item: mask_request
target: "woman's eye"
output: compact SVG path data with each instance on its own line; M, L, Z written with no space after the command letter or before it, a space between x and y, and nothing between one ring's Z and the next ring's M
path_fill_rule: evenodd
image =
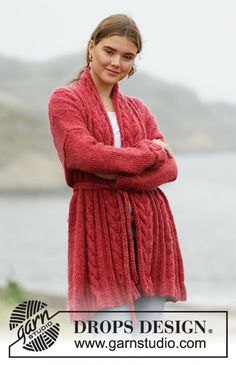
M124 56L125 61L126 60L130 60L131 62L132 58L131 56Z
M110 54L114 53L112 51L108 50L106 50L106 53Z

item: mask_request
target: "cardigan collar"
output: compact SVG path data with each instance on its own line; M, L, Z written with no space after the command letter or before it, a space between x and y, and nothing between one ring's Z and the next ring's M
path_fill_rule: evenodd
M112 138L113 142L112 142L114 145L114 139L112 127L111 123L106 110L101 96L98 91L91 75L89 67L85 67L79 79L75 85L77 86L75 87L81 88L82 94L86 96L86 92L83 93L83 88L88 92L92 93L95 97L99 105L100 105L101 111L103 111L105 117L110 127L110 131ZM120 99L122 95L120 91L119 90L119 86L117 81L113 86L112 93L112 99L114 107L116 114L117 120L119 127L121 135L121 144L124 148L125 146L125 138L123 128L123 123L121 115L119 99Z
M99 100L100 98L100 102L102 102L102 99L97 89L93 79L90 72L90 68L87 66L86 66L83 71L79 79L76 84L77 85L81 82L85 85L87 84L96 95ZM116 109L117 102L117 98L119 91L119 86L117 81L113 86L112 91L112 99L115 107Z

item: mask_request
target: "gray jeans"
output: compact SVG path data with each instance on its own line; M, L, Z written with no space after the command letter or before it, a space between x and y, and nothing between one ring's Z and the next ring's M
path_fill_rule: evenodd
M166 303L166 297L162 296L146 297L148 296L142 296L134 302L135 311L147 311L143 313L141 312L136 312L136 316L138 320L157 320L163 318L163 313L159 311L164 311L165 301ZM130 315L128 303L120 306L114 307L105 308L100 312L96 313L96 317L94 319L100 321L111 318L112 319L126 320L130 319ZM110 314L108 313L104 313L104 311L117 311L117 313ZM118 311L126 311L128 312L121 313ZM156 311L158 312L151 312L149 311Z
M153 338L157 339L157 334L153 337L152 333L145 334L141 333L141 321L145 321L145 327L150 321L151 327L154 320L163 320L163 313L158 311L163 311L166 299L166 297L157 296L151 297L143 296L135 301L135 311L148 311L143 313L136 312L137 323L132 322L132 331L125 334L121 332L121 336L124 336L125 340L129 338L134 339L142 338L146 336L149 338ZM95 318L92 319L96 320L99 324L104 321L110 321L108 322L118 321L118 320L123 322L131 320L130 315L128 303L120 306L116 307L104 308L101 312L97 312ZM106 336L109 338L114 338L109 334ZM123 313L118 311L128 311ZM108 313L104 313L104 311L108 311ZM150 311L156 311L158 312L148 312ZM100 334L103 338L105 336ZM113 312L117 310L117 313Z

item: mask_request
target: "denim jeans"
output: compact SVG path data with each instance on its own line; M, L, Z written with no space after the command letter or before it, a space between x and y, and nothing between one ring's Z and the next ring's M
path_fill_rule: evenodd
M134 301L135 311L146 311L144 312L136 312L136 318L139 320L159 320L163 318L163 313L158 311L164 311L165 301L166 303L166 297L162 296L152 296L154 297L146 296L142 296ZM113 307L104 308L101 312L97 313L95 319L101 321L105 319L113 319L125 321L126 320L130 320L130 315L129 308L128 304L124 304L124 305ZM103 313L103 311L118 311L118 312L113 314ZM128 311L121 314L119 311ZM149 312L151 311L156 311L158 312Z

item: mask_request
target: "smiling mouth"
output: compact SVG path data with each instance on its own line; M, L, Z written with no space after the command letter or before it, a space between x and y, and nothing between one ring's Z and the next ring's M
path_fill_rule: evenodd
M106 69L107 71L115 75L119 74L118 73L118 72L112 70Z

